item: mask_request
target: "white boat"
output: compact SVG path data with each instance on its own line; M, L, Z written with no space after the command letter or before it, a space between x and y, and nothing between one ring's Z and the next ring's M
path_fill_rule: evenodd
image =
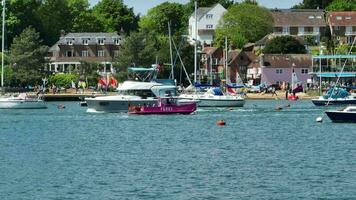
M327 115L332 121L333 122L349 122L356 123L356 106L349 106L341 110L337 110L325 111L325 112Z
M29 97L24 93L16 97L14 96L4 96L0 97L0 109L40 109L47 108L47 107L43 101L37 98L31 98ZM2 55L1 68L2 66L1 73L1 87L3 90L4 86L4 39L2 39ZM3 21L2 26L2 38L6 38L4 37L5 31L5 1L2 1L3 7L2 17Z
M165 85L161 83L153 82L126 81L125 81L123 84L118 87L118 94L113 96L105 96L90 98L85 98L88 107L87 112L128 112L129 106L152 105L158 102L157 98L160 97L172 96L176 96L176 92L177 90L176 86L170 85Z
M47 107L43 100L41 100L37 98L32 98L23 93L16 97L15 96L5 97L0 97L0 109L46 109Z

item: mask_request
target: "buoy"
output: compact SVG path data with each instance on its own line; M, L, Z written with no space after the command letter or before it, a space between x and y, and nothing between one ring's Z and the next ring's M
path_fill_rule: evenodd
M219 122L218 120L216 124L219 126L223 126L226 125L225 121L223 120L219 120Z
M321 123L323 120L323 118L321 117L317 117L316 120L316 122Z
M62 104L60 104L56 106L58 107L56 108L60 109L64 109L66 107Z

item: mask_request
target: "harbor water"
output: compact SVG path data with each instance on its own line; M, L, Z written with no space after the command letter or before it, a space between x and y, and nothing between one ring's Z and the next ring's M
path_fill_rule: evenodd
M324 107L316 107L309 101L250 101L242 108L226 109L200 109L193 115L139 116L113 113L107 114L87 113L86 109L73 102L65 102L66 109L57 109L58 102L48 102L49 110L0 110L0 200L35 199L196 199L356 199L356 124L334 124L324 115L324 123L316 123L315 119L323 114ZM226 126L217 126L216 122L221 119L226 121ZM279 104L283 109L279 111L274 110Z

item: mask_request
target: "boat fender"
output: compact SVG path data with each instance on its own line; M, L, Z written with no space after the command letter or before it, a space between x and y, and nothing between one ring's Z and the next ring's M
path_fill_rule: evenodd
M219 120L215 123L219 126L225 126L226 124L227 123L223 120Z

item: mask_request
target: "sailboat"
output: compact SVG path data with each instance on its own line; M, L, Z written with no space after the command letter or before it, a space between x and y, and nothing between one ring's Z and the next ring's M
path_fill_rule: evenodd
M292 70L291 90L293 92L288 96L288 100L294 101L299 99L297 95L296 94L296 93L304 91L303 90L302 84L298 81L298 80L297 76L294 70L294 67Z
M197 24L197 2L195 2L195 21L194 56L194 86L189 86L195 91L192 93L184 93L179 95L179 99L193 100L198 102L198 107L243 107L245 101L243 97L239 95L234 94L234 95L223 93L221 89L217 87L210 87L207 91L203 93L197 91L197 34L198 27ZM225 56L224 61L225 59L224 66L225 64L226 86L228 82L227 68L228 70L227 57L227 40L225 37Z
M36 98L29 97L27 94L23 93L17 96L4 96L0 97L0 109L43 109L47 108L47 107L43 101L43 100ZM1 73L1 90L3 90L4 86L4 47L5 19L5 0L3 0L2 3L3 7L2 18L2 48Z

